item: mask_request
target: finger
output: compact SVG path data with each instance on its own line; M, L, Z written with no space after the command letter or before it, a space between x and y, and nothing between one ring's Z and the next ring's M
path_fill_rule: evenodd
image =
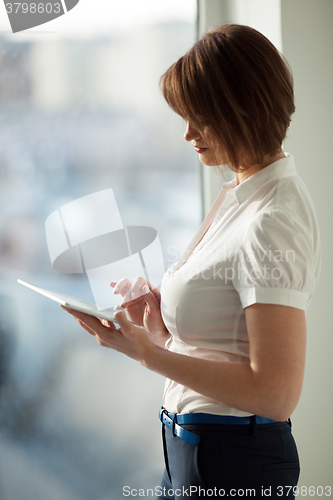
M134 282L132 286L128 289L126 293L123 297L122 305L129 302L136 300L143 296L145 293L149 292L149 288L147 283L148 283L146 279L142 277L137 277Z
M154 296L158 303L159 302L160 304L161 300L161 295L160 290L156 287L152 289L151 290Z
M143 278L139 277L141 278L137 278L139 287L141 286L142 288L140 292L139 292L137 296L143 296L151 292L159 303L161 295L159 290L150 283L147 279ZM135 281L132 287L134 292L136 292L136 286L135 288L136 281Z
M134 282L132 288L134 292L138 292L137 296L142 296L149 293L150 291L153 293L157 300L160 298L160 293L158 289L159 288L154 287L147 279L142 277L138 277Z
M160 293L158 288L152 287L151 283L144 278L140 277L135 280L132 288L128 290L120 306L125 309L136 303L136 304L143 300L153 310L160 311Z
M123 295L123 299L122 304L124 304L131 301L135 300L136 296L135 297L135 292L132 291L132 288L129 288L126 292L126 293L127 294Z
M98 318L103 326L105 326L105 327L114 329L116 328L114 323L113 322L102 318Z
M125 336L131 333L134 325L128 320L125 312L120 306L116 306L114 309L114 315L120 327L121 331Z
M61 305L62 310L63 309L74 317L74 319L78 322L80 326L93 336L95 336L95 331L88 327L84 321L82 315L80 318L76 313L78 312L71 309L65 307Z
M96 338L98 335L95 330L94 330L91 328L86 324L82 321L77 318L75 318L78 323L82 329L83 328L86 331L91 335Z
M140 297L146 293L146 290L150 291L149 290L147 279L143 277L137 277L133 283L132 287L131 288L131 299L133 300Z
M116 294L120 294L123 296L124 296L129 288L131 288L132 284L130 280L126 278L124 278L117 282L112 282L111 281L110 286L113 287L113 293ZM114 287L113 285L114 283Z
M86 317L92 317L89 315L81 312L62 305L59 306L73 316L79 318L83 320Z
M151 311L160 311L160 304L159 302L152 291L149 291L149 293L144 295L144 299L146 303Z
M61 305L61 307L74 317L79 323L79 324L93 335L97 332L102 330L102 329L106 328L105 326L101 324L101 320L100 319L90 315L65 307ZM113 326L107 327L110 328L115 328L112 322L110 322Z
M120 306L124 309L126 309L134 305L137 305L141 303L145 303L144 297L143 296L136 299L127 301L124 298Z
M100 321L99 319L92 316L61 305L61 308L68 312L70 314L77 320L87 325L90 321L90 320L94 321L94 322L97 327L101 326Z

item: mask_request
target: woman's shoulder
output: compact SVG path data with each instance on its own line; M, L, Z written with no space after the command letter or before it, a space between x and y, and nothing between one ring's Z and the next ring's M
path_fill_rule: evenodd
M263 224L276 226L285 230L295 231L295 230L304 232L310 235L317 235L319 238L319 229L317 217L314 205L310 194L306 186L300 176L296 175L279 179L270 186L274 193L267 199L263 198L252 224L252 230Z
M252 220L248 227L247 233L244 239L244 248L252 252L260 250L265 254L270 255L281 256L281 261L287 262L286 256L294 255L294 259L289 259L290 265L290 273L298 264L303 268L313 268L313 275L318 279L320 273L321 261L321 239L316 215L311 198L302 197L303 187L299 189L298 180L288 188L295 193L292 199L288 198L284 199L280 197L268 207L263 207Z

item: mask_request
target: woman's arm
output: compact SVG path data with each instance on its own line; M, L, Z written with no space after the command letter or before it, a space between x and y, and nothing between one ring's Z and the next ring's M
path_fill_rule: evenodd
M255 304L245 309L247 327L250 344L250 364L229 362L209 361L166 351L153 351L147 355L145 366L213 400L235 408L269 418L282 421L290 417L298 402L301 392L304 371L306 343L306 324L304 311L294 308L283 306L263 304Z
M185 386L217 402L248 412L276 420L283 421L289 417L295 408L300 396L304 372L306 341L306 324L304 311L286 306L263 304L255 304L245 309L246 322L250 344L250 364L206 360L171 352L152 343L146 333L132 325L127 319L124 312L119 311L115 314L122 331L106 329L94 318L71 311L82 326L95 336L100 344L117 350L135 359L148 368Z

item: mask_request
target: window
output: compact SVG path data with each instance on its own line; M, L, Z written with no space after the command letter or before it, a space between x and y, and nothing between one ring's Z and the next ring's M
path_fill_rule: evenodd
M152 227L158 231L166 267L176 260L199 225L201 213L199 170L193 150L183 139L183 123L166 105L158 90L158 80L164 70L191 46L195 38L195 1L171 2L96 0L92 2L81 2L67 14L47 24L24 32L12 34L4 10L1 16L0 53L0 275L0 327L1 357L0 438L4 459L0 461L2 498L66 499L123 498L122 487L128 485L134 488L158 486L163 467L158 410L161 403L164 380L121 355L101 348L53 303L16 285L17 278L94 301L86 274L59 274L52 268L45 235L45 221L50 214L72 201L103 190L112 188L124 225Z

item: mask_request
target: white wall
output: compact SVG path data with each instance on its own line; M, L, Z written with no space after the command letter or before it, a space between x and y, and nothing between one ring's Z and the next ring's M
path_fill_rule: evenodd
M333 332L331 314L333 308L332 299L333 267L332 263L333 239L332 231L333 199L332 193L333 177L333 157L331 152L333 137L333 0L281 0L283 51L293 70L295 84L296 110L285 146L286 150L294 154L297 168L312 196L316 208L321 230L323 251L322 260L322 275L318 290L309 309L308 316L308 334L307 363L303 393L298 407L294 415L294 433L299 446L302 470L301 483L306 486L331 485L333 490L333 434L332 427L333 405Z
M292 68L294 75L297 112L296 110L284 149L295 156L297 170L307 185L315 204L321 230L323 248L322 275L319 287L308 311L308 336L307 361L303 392L298 406L292 417L294 435L298 446L302 468L299 486L331 486L333 491L333 441L332 436L333 396L333 364L331 360L333 353L332 303L333 239L332 231L333 199L332 193L333 177L333 158L331 154L333 139L333 0L198 0L201 17L200 32L224 22L236 22L250 25L262 32L283 51ZM213 199L220 184L213 174L206 169L204 173L206 200L206 210ZM314 498L308 495L301 498Z

